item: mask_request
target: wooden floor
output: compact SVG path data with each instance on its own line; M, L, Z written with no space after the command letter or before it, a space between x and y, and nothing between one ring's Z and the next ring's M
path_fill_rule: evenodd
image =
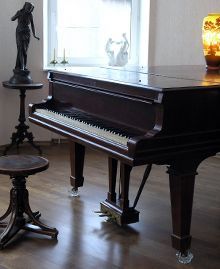
M42 214L41 220L48 225L56 227L59 231L58 242L44 236L21 231L7 247L0 252L0 269L6 268L19 269L59 269L94 269L112 269L117 268L130 269L163 269L167 268L172 269L177 268L220 269L220 263L220 159L211 158L203 162L199 168L196 183L192 224L192 251L195 257L190 265L178 264L175 257L175 251L171 246L170 234L171 230L171 220L169 194L168 177L166 173L166 167L160 167L154 166L152 173L141 197L137 208L140 212L140 222L121 228L114 224L107 222L104 218L100 218L94 211L99 210L99 202L105 200L107 191L107 157L99 152L87 151L85 166L85 185L80 191L80 197L71 199L68 195L70 170L69 163L68 145L62 143L61 145L43 146L43 155L49 159L50 165L49 170L30 177L27 184L30 195L30 203L33 210L40 210ZM7 207L9 197L10 181L7 176L0 175L0 213L2 214ZM133 199L142 175L144 168L140 167L133 169L131 184L131 200ZM22 148L21 153L35 153L33 149Z

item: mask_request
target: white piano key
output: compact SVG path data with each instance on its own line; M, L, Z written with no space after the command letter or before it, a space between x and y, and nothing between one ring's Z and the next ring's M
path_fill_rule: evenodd
M89 124L82 120L78 120L72 117L69 117L63 114L46 109L35 109L37 110L33 113L40 116L48 117L50 120L58 121L63 124L68 125L74 128L74 127L79 128L88 132L89 133L94 134L100 137L102 137L106 139L123 145L127 145L129 138L113 131L108 130L105 128L101 128L100 126Z

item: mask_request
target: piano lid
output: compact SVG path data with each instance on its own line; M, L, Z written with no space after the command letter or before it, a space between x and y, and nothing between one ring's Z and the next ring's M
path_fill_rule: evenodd
M206 88L215 88L220 86L220 72L207 72L204 66L159 66L157 67L128 67L124 68L96 67L57 67L50 71L49 77L56 79L56 73L60 73L86 79L86 78L98 82L100 81L105 82L110 82L114 84L136 87L140 90L145 91L164 92L173 91L190 90Z

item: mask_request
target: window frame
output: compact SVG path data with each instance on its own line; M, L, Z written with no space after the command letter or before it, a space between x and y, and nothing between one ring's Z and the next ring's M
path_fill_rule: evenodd
M132 0L131 25L131 37L136 40L130 44L130 55L128 64L125 66L134 66L147 65L148 63L149 30L150 0ZM50 27L56 27L56 0L43 0L43 12L44 38L43 51L44 65L44 69L48 70L52 67L58 66L62 66L62 64L53 65L49 64L53 57L53 51L52 44L57 44L58 40L56 35L49 35L50 31ZM67 58L71 66L102 66L107 65L106 59L102 58L97 58L97 59L85 57L86 58ZM63 59L55 57L59 64Z

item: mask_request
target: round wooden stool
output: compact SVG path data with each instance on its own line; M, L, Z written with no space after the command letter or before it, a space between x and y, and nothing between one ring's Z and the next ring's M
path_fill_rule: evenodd
M12 184L13 186L10 192L10 201L9 206L5 213L0 217L0 227L6 228L5 229L0 236L0 248L2 249L12 238L18 231L22 229L34 232L41 234L48 235L56 239L59 231L55 228L51 228L39 221L40 214L39 211L33 213L29 204L28 194L28 190L26 188L26 178L30 175L46 170L48 168L49 164L48 160L42 157L29 155L10 155L0 157L0 174L4 174L9 175L12 180ZM8 223L2 221L10 215L11 214L10 218ZM25 217L24 212L26 215Z

